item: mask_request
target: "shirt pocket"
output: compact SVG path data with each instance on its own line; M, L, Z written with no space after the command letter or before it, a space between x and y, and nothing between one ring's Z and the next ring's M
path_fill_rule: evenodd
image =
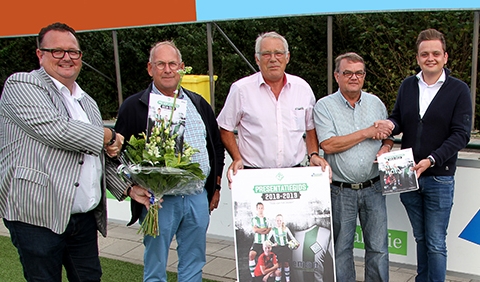
M297 108L293 109L292 114L293 119L292 120L292 127L294 131L300 131L304 132L305 130L305 114L306 116L305 108L303 107L295 107Z

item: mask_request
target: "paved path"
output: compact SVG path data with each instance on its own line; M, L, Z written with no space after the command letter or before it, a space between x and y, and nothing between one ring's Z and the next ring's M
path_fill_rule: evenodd
M126 227L124 223L114 222L109 222L108 233L107 239L99 235L99 240L100 256L125 261L137 264L143 264L143 253L144 247L142 243L142 236L137 233L138 229L138 225L131 227ZM230 282L236 281L236 269L234 244L232 240L225 240L209 237L207 240L207 263L203 270L204 272L203 277L210 280ZM391 264L390 269L390 282L414 282L415 270L410 266L395 264ZM450 273L447 277L447 282L480 282L480 277L476 277L457 273ZM176 242L174 241L171 246L167 270L169 271L176 272L177 260L177 255L175 250ZM363 276L364 266L362 261L358 260L356 263L357 281L364 281ZM3 226L3 219L0 224L0 235L5 236L9 236L8 230Z

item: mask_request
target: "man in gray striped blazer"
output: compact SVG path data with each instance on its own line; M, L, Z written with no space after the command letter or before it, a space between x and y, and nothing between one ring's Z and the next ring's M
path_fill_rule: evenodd
M104 128L100 112L96 103L75 81L82 66L82 53L74 30L65 24L55 23L42 29L39 34L39 47L36 51L41 68L28 73L16 73L10 76L5 83L0 102L0 215L10 232L12 242L17 248L27 281L62 281L62 263L66 270L69 281L100 281L102 273L98 256L97 230L106 235L106 206L105 189L108 181L109 189L116 198L123 200L127 185L114 177L106 177L104 151L110 156L115 156L119 151L123 142L123 136L108 128Z

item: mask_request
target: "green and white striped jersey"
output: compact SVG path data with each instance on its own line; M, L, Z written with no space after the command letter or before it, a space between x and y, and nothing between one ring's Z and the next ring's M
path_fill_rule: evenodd
M263 228L268 228L268 223L266 218L264 217L261 218L257 216L253 218L252 219L252 227ZM261 244L267 239L267 234L264 234L254 233L254 243Z

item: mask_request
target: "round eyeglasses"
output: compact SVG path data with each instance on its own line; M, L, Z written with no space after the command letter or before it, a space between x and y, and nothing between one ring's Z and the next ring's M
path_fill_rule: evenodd
M168 62L159 61L152 63L156 68L160 70L164 70L167 65L168 65L169 69L174 71L176 70L180 67L180 63L174 62Z

